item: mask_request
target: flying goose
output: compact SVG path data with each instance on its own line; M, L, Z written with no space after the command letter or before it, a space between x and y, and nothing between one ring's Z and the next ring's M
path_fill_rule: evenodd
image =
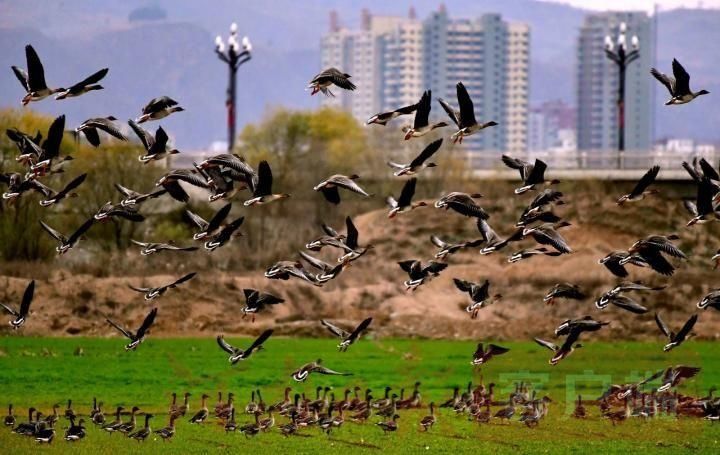
M157 312L157 308L153 308L148 314L141 325L135 333L130 332L108 318L106 318L106 321L120 332L131 341L130 343L125 346L126 351L135 350L144 340L149 331L149 329L154 322Z
M475 116L473 103L463 83L459 81L456 86L456 90L459 107L459 111L454 110L447 102L440 98L438 101L450 118L456 125L459 129L451 137L454 143L462 143L463 137L469 136L486 128L498 125L496 121L491 121L484 123L478 123Z
M578 285L565 282L556 284L553 287L546 295L543 299L543 302L548 305L553 305L556 299L563 299L582 300L586 298L586 294L582 291Z
M74 247L75 245L91 227L95 221L94 216L83 223L74 233L67 237L52 228L41 220L39 222L42 228L57 241L60 243L56 248L56 252L60 255L64 254Z
M623 292L634 291L658 291L662 290L667 287L663 285L659 286L648 286L640 282L631 282L623 281L608 291L603 294L599 299L601 304L605 303L605 301Z
M629 396L637 392L642 386L655 380L663 376L666 371L663 369L640 381L632 384L626 384L619 387L612 386L610 390L615 390L614 392L619 399L624 399Z
M198 250L198 247L183 247L177 246L171 241L167 243L153 243L141 242L131 239L131 242L141 247L141 255L146 256L163 251L182 251L187 252L194 251Z
M65 133L65 116L62 115L55 118L48 129L47 137L42 143L40 148L33 148L33 155L26 157L17 157L21 161L28 161L30 164L30 170L33 176L40 176L53 172L53 160L59 158L61 144ZM61 162L72 160L72 157L67 156ZM57 171L62 173L62 170Z
M341 263L336 265L332 265L318 259L302 251L299 253L302 259L304 260L313 267L320 271L314 276L315 280L318 284L322 284L335 278L347 267L348 261L344 261Z
M648 187L654 183L660 170L660 166L656 165L648 170L641 178L630 193L622 196L617 201L617 205L622 205L626 202L634 202L642 200L649 195L656 194L660 191L653 189L648 190Z
M329 89L332 84L342 89L353 91L357 88L350 80L351 75L344 73L333 67L331 67L316 75L310 82L307 89L312 89L311 96L321 91L326 96L334 97L335 96Z
M595 306L599 309L604 309L611 304L636 314L643 314L648 312L648 309L635 301L629 297L621 295L614 295L609 297L605 296L602 297L595 302Z
M670 330L661 318L659 313L655 313L655 319L656 323L661 332L668 338L669 342L663 347L663 351L667 352L680 345L688 338L691 336L691 332L698 319L698 315L694 314L688 319L680 330L676 333Z
M568 254L573 252L564 238L557 231L557 229L568 226L571 224L563 221L563 222L553 224L551 223L545 223L538 226L523 229L523 236L531 235L535 241L543 245L549 245L556 249L559 253Z
M517 227L525 227L530 225L536 222L545 223L556 223L562 221L562 218L554 213L552 210L545 211L537 210L533 210L531 214L523 214L515 225Z
M410 163L402 164L389 161L387 163L390 167L396 169L393 175L396 176L411 175L415 175L425 168L434 167L438 165L433 162L427 162L441 147L443 140L442 138L432 142L424 148L422 152L413 159Z
M66 89L59 91L54 100L62 100L71 97L76 97L94 90L101 90L105 87L97 83L106 76L109 70L108 68L104 68L89 76L83 80L73 85Z
M252 314L252 320L254 323L256 314L264 310L267 305L276 305L284 302L285 300L268 293L262 293L254 289L242 289L245 297L245 305L241 310L244 319L248 314Z
M252 191L254 191L258 176L254 169L240 156L235 154L223 153L208 158L199 163L197 167L204 170L216 168L221 170L226 175L232 178L232 180L241 182Z
M35 280L31 280L25 290L18 310L17 311L2 302L0 304L5 310L8 313L15 318L8 323L16 330L20 328L25 322L29 314L29 308L34 296Z
M414 177L407 181L404 185L399 198L396 200L391 196L387 197L387 202L390 208L388 218L393 218L399 214L411 211L419 207L423 207L427 205L426 203L422 201L414 203L412 201L415 191L417 179Z
M629 274L623 264L629 263L641 267L649 266L643 259L636 255L623 251L613 251L597 262L603 265L614 275L621 278L626 278ZM623 263L620 261L626 261Z
M196 276L197 272L192 272L181 277L169 284L157 287L147 287L141 288L130 285L127 286L133 290L145 294L145 300L152 300L163 295L168 289L173 289L181 284L186 282L192 279Z
M448 256L456 253L465 248L475 247L478 246L484 242L484 240L477 240L465 242L453 243L447 242L435 235L431 235L430 240L439 250L434 256L436 259L445 260Z
M114 217L121 218L134 222L141 222L145 220L145 217L139 213L137 207L133 206L123 206L120 204L114 204L110 201L109 201L101 207L99 209L93 217L96 220L100 221L107 220Z
M263 344L273 333L273 329L268 329L263 332L247 349L243 349L235 347L226 342L223 335L218 335L217 340L218 346L230 355L228 361L233 365L237 364L239 361L243 361L247 359L256 351L264 349Z
M619 261L620 265L624 265L629 262L632 262L635 254L654 270L659 273L668 276L673 274L675 268L662 254L666 254L672 257L683 259L687 259L687 255L671 242L680 239L675 233L667 236L657 235L651 235L634 243L628 251L631 255Z
M200 230L193 235L193 240L201 240L207 238L211 238L220 233L221 227L223 222L229 213L232 207L232 203L228 203L217 211L209 221L204 220L203 218L189 210L184 211L189 218L198 228Z
M429 116L431 109L431 91L427 90L423 94L417 106L415 114L414 122L412 126L405 126L401 129L405 134L404 139L408 140L414 137L420 137L425 135L437 128L439 128L449 125L445 122L429 123Z
M494 344L489 344L485 350L483 343L479 343L473 355L473 359L470 364L474 366L481 365L487 363L490 359L498 355L501 355L509 351L511 349L498 346Z
M244 216L241 216L221 228L219 232L211 238L207 240L204 244L205 249L211 252L224 245L234 237L243 235L237 231L244 222Z
M673 59L672 63L673 77L667 76L653 67L650 72L657 80L667 88L671 97L664 105L676 105L688 103L701 95L709 94L708 90L701 90L697 92L693 92L690 88L689 84L690 80L690 76L677 59Z
M175 169L165 174L156 182L156 186L162 186L174 200L185 203L189 201L189 196L179 183L184 182L196 187L206 189L211 188L206 179L195 170L187 169Z
M368 327L372 321L372 317L364 319L351 333L325 320L321 320L322 325L326 327L329 331L341 340L340 344L337 346L340 352L346 352L350 345L356 342L360 336Z
M208 202L213 202L220 199L230 199L238 193L242 189L248 188L244 182L239 185L235 185L235 181L230 174L234 172L230 169L221 169L218 167L202 168L196 163L192 163L198 172L204 179L207 186L212 192L208 197Z
M258 169L258 181L253 194L253 198L249 199L244 202L244 206L250 206L263 204L290 197L290 194L283 193L277 194L272 193L272 189L273 177L271 169L267 161L262 160L260 163Z
M33 190L43 195L43 197L47 198L51 196L51 189L46 186L31 176L28 178L24 178L20 173L0 173L0 183L6 184L8 188L2 195L2 198L12 203L24 193Z
M560 361L570 355L575 349L583 347L581 343L575 343L578 341L581 331L577 329L570 330L565 340L561 346L559 346L551 342L537 338L533 338L538 344L554 352L553 357L549 360L549 364L554 366Z
M292 276L313 284L317 286L321 285L313 274L304 269L301 263L296 261L278 261L267 269L264 274L265 278L274 279L287 280Z
M700 372L701 368L679 365L674 367L669 367L665 372L662 379L662 384L658 387L657 392L662 393L670 389L670 388L678 386L683 380L692 378Z
M720 289L713 289L708 293L696 304L699 309L707 309L708 307L713 308L720 311Z
M340 239L340 246L346 253L337 259L339 263L348 263L354 261L375 247L373 245L369 244L363 247L359 246L359 233L352 220L348 215L345 220L346 224L346 235Z
M160 160L174 154L181 153L175 149L167 150L169 138L163 127L158 127L154 136L149 132L141 127L132 120L128 120L129 125L140 140L146 152L144 155L139 156L139 161L145 164L156 160Z
M314 251L321 251L324 246L331 246L340 249L345 249L344 241L347 235L338 233L335 229L328 225L323 223L321 227L324 233L324 235L316 239L309 242L305 245L305 248ZM347 217L346 222L347 224Z
M145 413L145 420L144 427L133 433L128 434L127 436L132 439L139 441L144 441L152 432L149 423L150 419L154 417L154 415L147 413Z
M693 218L686 223L688 227L698 224L704 224L713 221L717 221L720 217L714 205L714 198L717 193L716 185L711 182L707 177L703 177L697 184L697 196L695 204L690 203L685 205L689 212L692 214Z
M51 95L64 90L64 88L60 88L54 89L48 88L45 80L44 69L42 64L38 55L32 46L28 44L25 48L27 71L15 66L11 67L16 77L20 82L27 93L22 100L22 104L25 105L32 101L39 101Z
M501 238L489 225L486 220L477 217L477 226L480 233L485 244L480 250L480 254L485 255L498 251L504 248L510 243L519 241L523 239L523 228L518 228L511 235L504 239Z
M566 320L559 324L555 331L555 337L568 335L572 331L577 331L578 333L587 332L592 332L600 330L603 326L609 325L609 322L604 322L595 320L590 316L586 316L582 318L573 320L571 319Z
M134 121L139 124L151 120L158 120L166 117L175 112L180 112L185 110L182 107L178 106L178 102L167 96L160 96L162 97L155 98L149 101L147 105L142 110L142 114Z
M434 203L435 207L440 208L451 209L460 214L469 217L474 217L488 220L489 216L474 200L474 199L483 197L482 194L476 193L470 194L459 192L452 192L443 196Z
M117 119L113 116L92 118L86 120L75 129L76 134L82 132L87 140L92 146L97 147L100 145L100 138L98 134L98 130L102 131L122 141L127 141L127 137L120 131L114 123Z
M438 276L441 271L447 268L448 264L434 261L429 261L424 267L420 260L406 260L398 262L398 265L408 274L409 279L404 282L406 289L414 291L421 285L428 281L432 278Z
M156 198L168 192L166 189L160 189L150 193L139 193L116 183L115 182L114 187L125 197L120 201L120 205L124 207L131 207L142 203L150 199Z
M471 314L471 319L477 318L479 311L484 308L495 303L502 298L502 294L497 294L491 297L489 293L489 288L490 284L489 280L485 280L481 285L456 278L454 278L453 281L457 289L468 294L471 298L471 303L466 307L466 311Z
M541 255L554 257L562 255L563 253L556 251L551 251L544 247L535 248L523 249L509 255L507 261L509 263L515 263L525 259L532 258L530 257Z
M368 193L355 182L360 177L355 174L348 176L339 174L335 174L324 180L318 184L312 189L315 191L321 191L326 200L331 203L336 205L340 203L339 187L362 195L366 197L371 197L372 195Z
M536 159L534 164L505 155L502 158L503 163L510 168L519 170L523 185L515 190L515 194L522 194L528 191L533 190L539 185L552 185L559 184L561 181L554 179L549 181L545 179L545 172L547 168L546 162Z
M380 113L374 115L367 120L366 125L376 124L385 126L388 122L402 115L407 115L415 112L417 108L417 104L413 104L408 106L402 107L392 111Z
M547 212L549 206L556 205L564 205L565 203L562 199L564 193L550 188L546 188L537 194L536 196L524 210L519 219L517 226L530 224L530 220L537 218L538 213L542 213Z
M352 375L352 373L344 372L338 372L327 368L322 365L322 360L318 359L317 361L308 363L302 366L291 374L291 376L295 381L300 382L304 382L308 378L311 373L316 373L324 375L336 375L347 376Z
M69 182L63 189L59 191L55 191L50 188L50 195L48 198L44 199L39 202L41 206L46 207L58 203L67 197L77 197L77 193L72 192L86 180L87 174L82 174L77 177Z

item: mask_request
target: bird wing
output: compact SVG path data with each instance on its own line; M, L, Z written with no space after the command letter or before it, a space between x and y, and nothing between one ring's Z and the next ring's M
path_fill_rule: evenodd
M483 219L488 219L490 215L469 196L463 194L462 196L458 196L448 199L447 205L462 215L470 217L475 217Z
M352 76L345 74L334 68L332 68L325 72L325 77L329 78L332 82L334 84L341 88L352 91L356 89L356 86L348 79Z
M655 380L659 378L664 374L665 370L664 369L659 371L647 378L637 383L637 386L641 386L645 384Z
M31 45L26 45L25 49L26 53L28 81L28 85L31 91L38 91L47 88L44 72L44 68L38 55Z
M572 251L564 237L554 229L535 230L532 234L544 237L552 246L562 253L572 253Z
M477 220L477 227L479 232L486 243L491 243L499 240L498 234L492 229L485 219L478 217Z
M658 165L655 165L646 172L638 182L630 194L632 196L638 196L642 194L655 180L659 172L660 168Z
M28 315L30 305L33 299L35 287L35 280L32 280L25 289L19 310L19 316L24 317Z
M157 308L153 308L148 314L141 325L137 331L136 336L138 338L142 338L146 333L152 324L153 324L157 314Z
M433 274L437 274L443 270L448 267L448 264L446 263L434 261L430 261L427 266L423 269L423 272L431 273Z
M28 75L26 71L16 66L11 67L16 77L20 82L23 86L26 91L30 91L28 83Z
M507 155L502 155L501 159L506 166L520 171L522 180L525 180L524 169L525 169L531 166L530 163L516 158L511 157Z
M65 236L51 227L41 220L39 222L42 228L47 232L56 240L60 242L65 243L67 240Z
M340 195L337 187L324 187L320 190L327 201L333 204L339 204L341 201Z
M396 112L402 115L405 115L410 114L416 111L417 109L418 104L417 103L415 104L409 105L395 110L394 112Z
M225 239L225 241L229 240L236 230L240 228L244 221L244 216L241 216L226 225L217 236Z
M481 286L476 286L471 289L472 297L474 301L478 302L486 300L489 296L489 290L490 282L486 279Z
M503 347L502 347L492 344L488 345L488 350L491 355L500 355L505 353L509 351L511 349Z
M336 336L343 339L347 338L350 334L349 332L331 323L326 320L322 319L320 323L324 326L332 333Z
M438 101L441 106L450 118L459 128L460 124L459 112L454 110L446 101L439 97Z
M209 223L201 217L191 211L186 209L185 213L188 217L199 229L203 230L207 230L207 228Z
M698 209L696 203L690 200L685 199L687 200L683 200L683 205L690 215L694 217L698 216Z
M216 212L207 224L204 231L212 232L219 228L222 223L227 217L232 207L232 203L228 203ZM198 224L198 226L203 227Z
M542 183L545 177L544 178L545 171L547 167L546 163L541 160L536 159L534 165L532 169L527 177L526 182L527 184L531 184Z
M422 164L439 150L443 142L443 138L441 138L431 143L417 156L411 161L410 166L414 167L422 165Z
M696 376L700 372L701 368L697 367L678 366L674 368L676 375L676 377L681 378L690 378Z
M261 346L273 333L273 329L266 330L256 339L253 342L247 349L245 352L248 355Z
M332 370L321 365L315 365L312 371L320 374L327 375L340 375L345 376L352 375L352 373L338 372L334 370Z
M403 187L399 198L397 201L398 207L403 207L410 206L412 202L412 199L415 193L417 178L412 178L406 182Z
M426 90L423 94L420 100L415 114L414 123L414 128L417 129L427 126L429 123L429 115L431 108L431 90Z
M542 339L536 338L534 338L534 341L541 346L542 346L554 352L556 352L559 348L557 345L551 342Z
M0 306L4 308L8 313L16 317L18 316L18 312L17 312L12 308L3 303L0 303Z
M339 234L335 229L328 225L323 223L322 225L321 223L321 229L329 236L333 237L337 237L340 235Z
M672 97L675 93L675 80L663 73L662 73L655 68L651 68L650 73L661 83L666 87Z
M178 104L177 102L169 97L165 96L161 96L153 99L149 101L147 105L142 109L142 113L145 114L162 110L169 108Z
M254 195L257 197L259 196L263 196L272 194L272 184L273 178L271 169L267 161L264 160L260 162L258 169L258 183L257 183Z
M477 122L475 116L473 103L463 83L458 81L456 88L457 95L460 111L460 122L459 127L462 128L475 125Z
M93 216L87 220L68 238L67 243L73 246L77 241L81 237L85 234L94 223L95 220Z
M373 319L371 317L362 321L353 331L349 336L348 339L353 340L357 339L360 334L368 328Z
M676 95L682 95L691 93L689 85L690 80L690 76L681 64L674 58L672 64L673 73L675 80L674 86Z
M664 335L668 338L672 338L672 333L660 316L658 312L655 315L655 321L658 327Z
M707 177L703 177L697 185L697 197L695 207L698 215L708 215L714 213L713 200L713 196L715 195L714 186Z
M669 276L674 273L675 267L666 259L662 255L658 250L646 249L640 253L641 257L649 264L652 269L659 273L663 275Z
M159 153L165 150L168 142L169 141L169 137L164 129L160 126L156 131L154 139L155 139L153 146L148 152L155 154Z
M92 121L92 126L101 130L122 141L126 141L128 139L122 133L115 125L112 121L104 118L100 118Z
M109 70L108 68L104 68L89 76L83 80L73 85L69 90L72 91L77 89L81 89L89 85L94 84L98 82L104 78L107 74Z
M140 140L146 150L149 150L155 142L154 136L148 131L141 127L134 121L132 119L128 120L128 124Z
M610 303L618 307L626 310L636 314L645 314L648 310L647 308L639 304L630 298L625 296L617 295L610 299Z
M401 268L403 270L409 274L413 272L413 269L418 262L417 260L404 260L406 261L402 261L398 262L398 264Z
M87 140L92 146L97 147L100 145L100 138L96 128L94 127L86 127L81 130Z
M330 269L331 267L330 265L302 251L299 252L301 257L311 265L316 268L323 271Z
M677 338L683 339L687 337L692 330L698 319L698 314L693 314L685 323L677 334Z
M344 243L350 248L354 250L354 249L358 247L358 233L357 229L349 216L346 216L346 238Z
M185 203L189 201L189 196L185 190L181 186L178 181L166 183L165 182L162 186L172 198L180 202ZM163 194L162 192L157 195Z
M134 240L135 239L130 239L131 242L139 246L144 248L148 246L149 244L150 243L146 243Z
M712 180L718 181L720 180L720 176L713 166L703 158L700 158L699 163L701 169L705 177L706 177Z
M224 336L222 335L218 335L216 339L219 346L222 349L226 352L230 354L235 354L236 352L236 348L235 348L224 340Z
M59 193L59 194L66 195L68 194L84 182L87 176L86 172L85 174L82 174L74 179L65 186Z
M132 340L135 336L129 332L125 329L110 319L106 317L106 321L115 328L119 331L126 337Z
M437 247L442 249L450 245L446 242L445 242L435 235L431 235L430 238L431 242Z
M174 288L181 284L190 280L196 276L197 274L196 272L192 272L178 279L166 287L170 288Z
M700 180L700 177L698 173L687 161L683 161L682 164L683 167L688 173L693 180L698 181Z
M63 138L65 125L65 116L61 115L54 119L49 128L46 140L43 142L42 146L43 154L45 159L54 158L59 156L60 146Z
M453 281L456 287L462 292L470 292L474 283L460 279L456 278L453 278Z
M342 175L337 175L328 180L337 186L338 186L353 192L366 196L371 196L362 188L352 179L346 176Z

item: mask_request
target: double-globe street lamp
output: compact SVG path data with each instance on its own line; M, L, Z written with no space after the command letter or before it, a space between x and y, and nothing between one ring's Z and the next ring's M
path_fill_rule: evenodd
M238 40L236 23L232 23L230 27L230 35L225 43L219 34L215 40L215 51L220 60L226 63L229 69L229 81L226 100L228 131L228 151L232 153L235 142L236 111L236 74L239 67L251 59L252 46L247 36L243 37L241 42Z

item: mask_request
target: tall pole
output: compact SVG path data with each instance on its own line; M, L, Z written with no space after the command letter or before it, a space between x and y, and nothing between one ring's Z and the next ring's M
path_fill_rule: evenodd
M236 122L236 75L237 69L232 63L229 67L229 81L228 96L226 104L227 108L228 136L228 150L231 154L234 149Z

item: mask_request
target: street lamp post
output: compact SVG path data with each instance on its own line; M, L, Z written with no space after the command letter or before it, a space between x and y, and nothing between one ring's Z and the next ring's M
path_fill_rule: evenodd
M605 52L607 57L617 65L619 74L617 106L618 124L618 168L622 168L622 157L625 147L625 79L626 69L629 64L639 58L639 41L637 36L633 35L631 39L631 45L629 49L626 40L626 25L623 21L619 27L617 38L615 42L609 34L605 38Z
M228 151L232 153L235 141L236 105L236 74L239 67L246 62L251 59L251 54L252 46L247 36L243 37L241 42L238 41L237 32L237 23L232 23L230 29L230 35L225 43L219 34L215 40L215 51L220 60L226 63L229 69L229 81L226 100L228 131Z

